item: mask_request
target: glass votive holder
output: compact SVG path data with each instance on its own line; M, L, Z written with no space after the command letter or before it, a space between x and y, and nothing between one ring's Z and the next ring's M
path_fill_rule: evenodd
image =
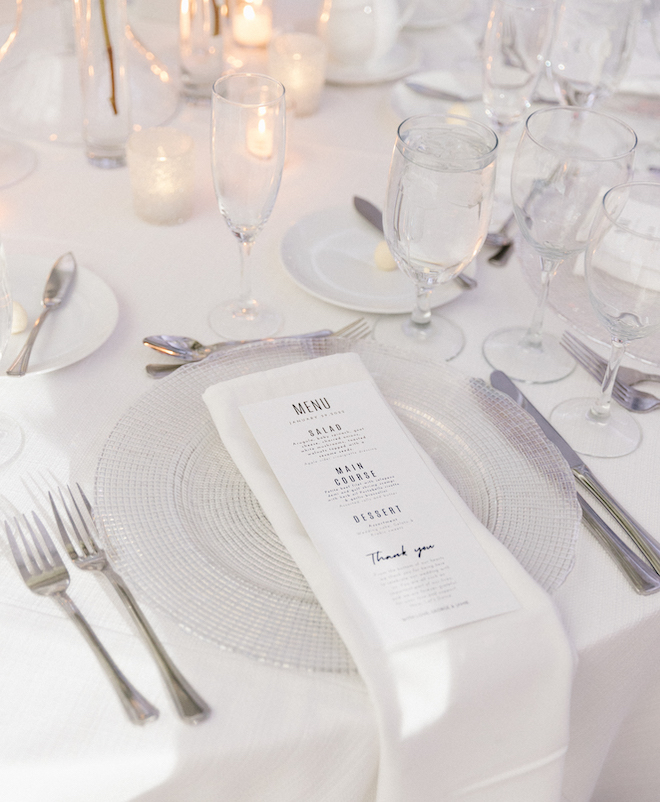
M191 214L193 205L195 164L194 141L189 135L173 128L155 127L132 133L127 144L127 155L134 211L144 221L158 225L173 225L185 221Z
M268 45L272 35L272 11L270 7L270 0L234 0L230 5L231 29L234 44L245 47L264 47Z
M189 102L210 104L213 84L224 71L223 52L223 29L227 15L226 5L220 0L180 0L179 27L179 51L182 89L183 95Z
M308 116L317 110L325 81L326 67L326 47L320 37L313 34L300 32L278 34L271 42L269 48L269 74L284 85L288 101L292 104L294 112L297 116Z

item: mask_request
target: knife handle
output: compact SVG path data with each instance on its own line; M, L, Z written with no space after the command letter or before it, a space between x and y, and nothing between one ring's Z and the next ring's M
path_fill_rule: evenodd
M578 493L577 497L582 509L585 523L621 569L638 593L642 595L649 595L660 591L660 577L643 562L616 534Z
M23 347L14 361L6 371L7 375L12 376L22 376L26 373L33 346L42 324L51 308L50 306L45 306L41 313L35 322L31 331Z
M582 466L573 472L578 481L595 496L617 521L630 537L654 569L656 574L660 574L660 545L611 495L586 466Z

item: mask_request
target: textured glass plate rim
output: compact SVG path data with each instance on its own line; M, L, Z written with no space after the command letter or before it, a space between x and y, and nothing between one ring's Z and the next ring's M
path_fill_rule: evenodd
M334 233L348 236L352 231L361 238L371 254L383 237L375 228L360 217L356 211L346 207L334 207L309 214L289 228L282 240L280 248L280 257L283 265L290 278L302 289L315 297L338 306L356 311L378 314L406 314L411 312L415 304L415 294L413 284L398 271L387 272L379 271L374 262L363 262L361 266L376 282L386 282L394 278L401 287L401 292L394 301L378 295L374 288L365 289L361 297L357 297L356 284L333 287L331 282L317 269L315 251L323 250L323 240L320 247L310 245L319 229L328 235ZM431 304L433 308L449 303L459 297L463 291L456 282L447 282L434 288L431 295ZM474 275L478 263L476 259L463 271L468 275ZM340 255L333 251L335 261L340 259Z
M580 266L584 257L580 255L573 261L568 261L561 266L551 281L548 299L548 304L560 318L586 337L595 342L603 345L607 355L610 345L610 339L607 331L596 315L589 298L589 294L583 272ZM517 233L515 247L523 274L537 296L540 292L540 263L538 255L522 235ZM660 332L651 336L631 342L626 348L626 354L648 365L660 367Z
M209 448L215 452L222 447L201 397L204 388L216 382L273 366L344 351L357 351L396 411L479 517L512 552L543 587L552 593L571 571L581 518L572 475L560 455L521 408L480 380L471 379L450 366L372 343L329 338L315 341L284 340L278 343L248 345L184 369L163 380L126 412L108 438L96 469L96 505L110 557L140 598L147 599L189 633L232 651L278 666L347 673L356 670L347 650L299 571L272 530L233 464L203 473L195 460ZM229 526L221 532L197 531L195 515L229 515ZM226 498L215 488L224 481L230 482L229 505ZM186 425L179 427L181 412L184 404ZM430 403L421 402L419 394L429 393ZM219 564L215 548L223 549Z

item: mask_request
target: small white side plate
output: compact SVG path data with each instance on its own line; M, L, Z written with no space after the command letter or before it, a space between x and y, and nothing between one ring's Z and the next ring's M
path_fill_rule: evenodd
M398 270L382 271L377 268L374 259L374 250L383 238L375 228L361 218L355 210L348 206L325 210L307 216L290 228L281 242L281 257L285 268L295 283L312 295L341 307L363 312L381 314L401 314L411 312L414 306L415 294L413 282ZM449 303L464 292L454 280L437 287L432 294L432 307ZM476 260L464 271L473 276Z
M69 294L61 307L51 312L45 321L35 343L27 372L28 375L54 371L79 361L99 348L112 334L118 319L118 305L116 297L108 285L92 271L81 265L78 259L77 273ZM28 325L23 332L12 335L2 362L4 370L11 363L22 347L35 320L42 310L41 298L46 279L57 255L53 258L35 254L8 253L8 273L12 298L21 304L27 313ZM72 251L76 257L75 246Z

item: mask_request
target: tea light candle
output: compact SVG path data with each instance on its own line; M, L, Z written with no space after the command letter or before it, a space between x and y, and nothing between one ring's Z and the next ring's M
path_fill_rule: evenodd
M284 85L288 98L292 101L296 115L305 116L313 113L318 107L325 80L326 62L326 49L322 40L317 36L311 34L298 32L281 34L273 39L269 48L269 73Z
M248 122L246 128L246 147L251 154L261 159L267 159L271 157L273 152L273 131L268 108L263 106L256 109L256 113Z
M267 45L272 35L272 13L270 8L263 4L263 0L237 0L232 14L232 29L234 41L239 45L255 47L262 47Z
M173 128L149 128L132 134L127 142L127 154L134 210L138 216L147 222L160 225L169 225L181 223L191 215L194 190L194 141L186 134Z

